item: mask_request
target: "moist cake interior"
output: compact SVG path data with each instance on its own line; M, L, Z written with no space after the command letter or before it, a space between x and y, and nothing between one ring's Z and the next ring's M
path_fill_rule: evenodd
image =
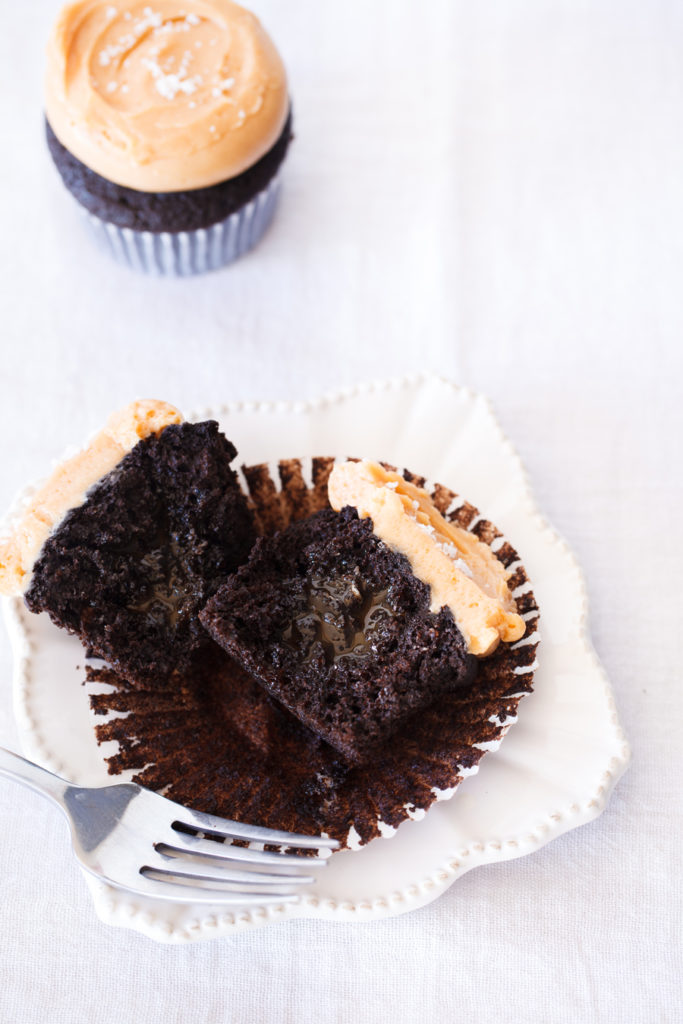
M415 577L406 558L392 551L374 535L370 519L360 520L354 508L322 511L255 545L248 563L220 588L199 616L215 640L280 703L351 761L357 762L374 755L407 718L471 682L476 672L476 660L470 654L448 608L430 612L430 588Z
M43 546L25 599L32 612L47 611L56 624L79 636L90 651L126 674L132 682L152 682L159 687L165 686L172 675L185 672L212 642L198 621L198 612L225 578L246 558L255 538L251 515L231 465L237 451L219 431L216 422L174 424L138 443L115 468L89 491L85 503L69 512Z

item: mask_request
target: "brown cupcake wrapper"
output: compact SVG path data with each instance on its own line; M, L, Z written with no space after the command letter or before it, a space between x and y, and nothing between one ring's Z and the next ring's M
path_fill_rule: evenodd
M133 769L135 780L195 809L281 829L330 835L354 849L379 836L389 836L405 819L421 817L433 802L450 797L464 777L475 772L486 750L495 749L516 717L519 700L532 689L538 642L538 607L526 572L513 547L475 507L444 486L404 471L405 478L427 489L443 516L477 535L513 573L509 583L527 627L524 637L512 645L502 644L492 656L482 660L474 683L444 706L434 706L412 719L377 754L377 761L354 767L283 709L216 647L212 664L159 694L134 688L110 670L89 670L89 679L110 684L107 692L90 696L95 715L118 715L96 727L98 742L118 741L118 752L106 760L111 774ZM317 456L310 460L286 459L271 467L265 464L241 469L259 534L269 535L328 506L327 481L336 459Z

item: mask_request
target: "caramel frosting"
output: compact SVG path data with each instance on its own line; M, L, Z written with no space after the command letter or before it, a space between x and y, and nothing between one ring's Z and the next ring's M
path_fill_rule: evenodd
M77 0L64 6L49 41L46 82L46 114L58 140L87 167L116 184L147 192L174 192L211 186L238 175L258 161L277 141L288 115L288 97L285 70L278 52L256 17L230 0L159 0L155 2Z
M109 473L139 441L153 434L160 434L169 424L182 422L182 417L178 410L166 403L152 400L142 400L133 403L112 416L102 431L96 435L82 451L58 465L45 483L30 499L10 537L0 539L0 594L10 595L24 592L29 586L33 567L43 545L70 509L78 507L83 504L91 487Z
M430 586L432 598L430 608L434 613L446 606L450 609L471 653L481 657L491 654L501 641L510 642L520 639L525 631L525 623L517 611L507 583L509 574L487 545L471 533L447 521L436 508L425 490L409 483L397 473L387 471L376 462L346 462L334 467L328 482L328 495L332 507L338 511L347 506L355 507L361 518L371 517L374 532L387 546L408 558L415 576Z

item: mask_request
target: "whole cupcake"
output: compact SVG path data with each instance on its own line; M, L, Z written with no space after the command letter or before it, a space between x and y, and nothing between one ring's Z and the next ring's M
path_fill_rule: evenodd
M94 230L116 257L141 270L168 275L186 275L219 268L251 249L264 234L273 216L279 189L279 171L291 138L291 115L285 70L277 50L255 16L230 0L164 0L148 5L132 0L77 0L63 7L49 41L46 88L47 141L63 182L85 212Z

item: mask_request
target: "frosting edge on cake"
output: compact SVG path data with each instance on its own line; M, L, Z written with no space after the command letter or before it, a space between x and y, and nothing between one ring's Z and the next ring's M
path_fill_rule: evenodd
M93 437L85 447L75 455L59 463L42 486L32 495L19 520L8 537L0 539L0 593L7 596L24 593L29 586L34 565L45 542L70 510L83 504L90 488L105 476L141 441L153 434L160 434L166 427L183 421L182 415L173 405L157 400L138 400L113 414L103 429Z
M376 535L393 550L407 557L416 576L431 587L432 595L431 611L437 611L444 606L450 609L471 653L481 658L493 653L500 641L511 642L522 638L526 628L507 585L509 574L488 547L475 536L447 521L436 508L426 491L410 483L398 474L370 461L350 461L333 467L328 484L329 502L337 512L346 505L354 506L361 518L371 518Z

